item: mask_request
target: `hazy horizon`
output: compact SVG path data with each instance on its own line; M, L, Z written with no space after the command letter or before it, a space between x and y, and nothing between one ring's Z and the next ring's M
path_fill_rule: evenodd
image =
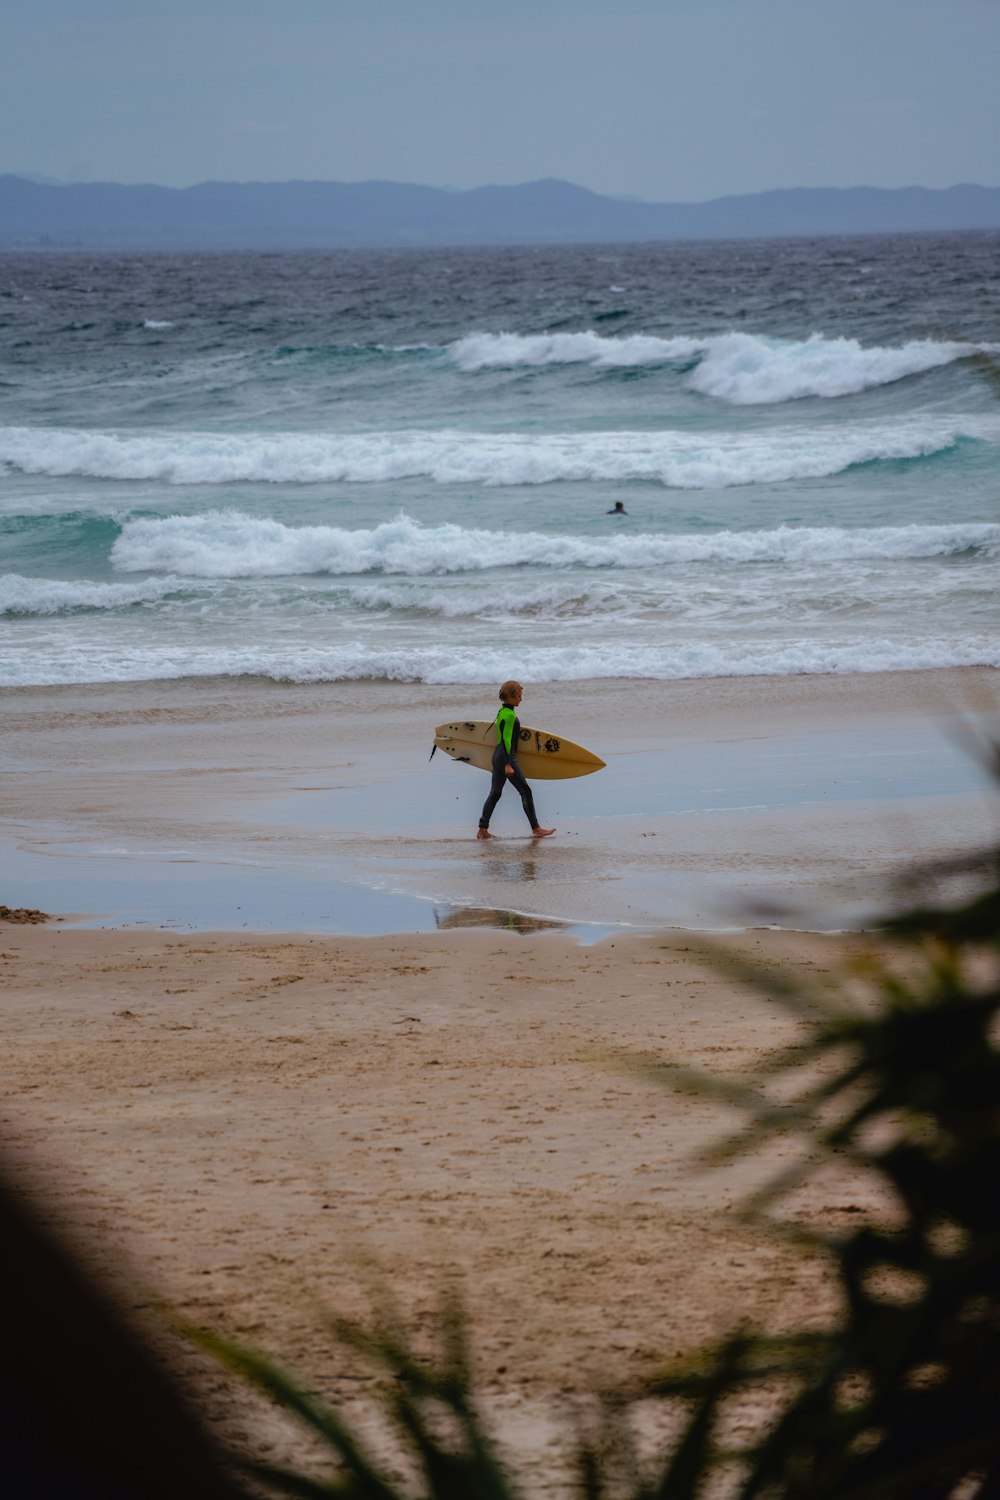
M159 182L148 176L128 182L120 179L96 178L69 180L56 178L47 174L9 168L0 168L0 176L10 176L52 187L91 186L152 187L182 191L221 182L231 185L252 186L278 186L309 182L323 182L337 186L356 186L377 182L406 187L423 188L457 194L499 187L526 187L541 181L558 182L617 201L655 204L667 202L613 191L601 192L584 184L563 179L537 178L515 183L480 182L467 187L397 178L320 179L295 176L280 178L204 178L192 183L174 184ZM773 192L845 192L875 189L881 191L943 191L968 187L994 190L1000 187L1000 175L996 182L955 181L936 188L922 182L910 182L886 189L870 182L859 182L841 185L796 183L785 186L758 189L744 194L720 194L708 199L673 200L674 202L707 203L726 197L751 197Z

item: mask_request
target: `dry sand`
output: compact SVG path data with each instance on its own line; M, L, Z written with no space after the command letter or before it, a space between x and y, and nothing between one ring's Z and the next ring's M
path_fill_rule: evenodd
M140 1286L130 1302L163 1300L186 1317L267 1348L354 1409L367 1388L362 1367L333 1346L318 1309L362 1314L368 1305L370 1256L385 1270L419 1340L428 1335L441 1287L455 1277L469 1312L481 1394L536 1494L554 1493L568 1434L560 1401L648 1374L659 1361L748 1319L801 1329L831 1311L824 1266L726 1217L762 1169L749 1165L707 1175L691 1168L695 1152L732 1121L714 1105L672 1092L622 1065L624 1057L667 1057L710 1070L746 1068L797 1031L780 1006L712 970L688 937L634 937L582 947L566 937L471 933L368 939L80 932L2 926L4 1132L16 1173L40 1190L56 1223L72 1226L103 1273L120 1284L124 1267ZM818 984L864 941L757 932L736 940L739 951ZM201 1373L209 1415L241 1440L301 1459L302 1445L225 1380ZM826 1180L810 1199L827 1223L848 1223L869 1188Z

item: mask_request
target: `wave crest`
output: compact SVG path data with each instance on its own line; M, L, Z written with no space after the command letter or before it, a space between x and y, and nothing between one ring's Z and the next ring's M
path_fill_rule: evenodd
M0 664L0 686L252 676L299 682L386 681L448 685L480 685L501 680L510 667L509 652L458 645L387 648L342 643L335 646L293 650L279 644L242 646L190 645L181 658L165 648L143 650L123 644L116 652L89 656L85 662L55 650L40 660L18 656ZM849 642L814 640L728 644L693 643L656 647L618 643L592 646L524 646L518 657L523 675L533 682L628 678L665 681L696 678L871 673L985 665L1000 668L1000 653L995 639L980 637L961 640L930 636L907 642L883 638Z
M837 397L855 394L937 368L977 352L977 345L917 339L899 347L863 347L857 340L843 337L829 339L817 333L800 342L737 332L702 339L637 335L614 338L587 331L573 334L533 335L474 333L456 342L450 349L452 359L465 371L584 363L598 369L697 363L686 379L689 389L733 405L774 404L809 397Z
M512 333L472 333L455 342L449 349L450 357L467 373L494 368L542 367L547 365L588 364L598 368L625 368L689 360L705 351L705 341L686 337L670 338L642 335L606 337L590 330L576 333L523 335Z
M527 533L502 533L453 525L425 526L404 515L370 529L350 530L326 526L290 527L278 521L218 510L201 515L134 520L126 523L112 550L112 562L117 569L207 578L382 574L425 576L524 566L543 568L646 568L688 564L807 563L941 557L983 548L1000 553L1000 525L987 523L843 529L778 527L774 530L669 536L639 533L592 538Z
M151 579L138 583L118 583L108 584L85 581L66 581L7 574L0 576L0 616L44 616L76 611L111 610L160 601L180 586L175 578Z
M440 484L513 486L568 482L622 483L641 480L679 489L720 488L831 476L863 463L915 459L946 451L964 439L997 439L1000 423L994 416L905 418L891 423L858 422L807 429L789 427L757 432L626 431L532 434L444 431L402 431L345 435L320 433L220 434L189 432L112 433L0 427L0 462L28 474L206 485L237 483L311 484L336 482L381 483L427 477Z

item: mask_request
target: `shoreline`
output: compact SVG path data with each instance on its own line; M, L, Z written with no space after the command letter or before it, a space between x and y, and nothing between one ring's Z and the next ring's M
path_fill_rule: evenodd
M781 696L781 684L812 683L820 689L819 697L853 696L856 688L871 680L889 684L893 698L926 701L928 687L936 690L937 703L954 705L957 685L963 680L990 682L1000 671L989 663L890 669L680 676L667 678L612 676L581 679L539 679L532 684L532 695L588 693L626 689L695 693L716 687L741 695L761 686ZM149 690L158 692L245 687L309 693L317 690L374 691L452 696L488 695L496 690L492 679L451 683L431 683L390 678L292 679L256 673L219 673L61 683L0 683L0 696L99 694Z
M609 764L594 777L534 784L539 812L558 837L528 844L518 799L505 795L494 819L495 840L475 847L473 834L487 778L429 755L433 724L486 711L496 691L369 683L293 685L245 679L4 690L6 814L0 829L8 886L0 898L98 924L168 926L179 930L298 931L370 934L445 930L474 923L536 930L549 924L592 941L612 931L727 929L774 923L827 931L863 925L885 900L885 882L915 858L943 858L972 848L993 816L985 778L960 742L972 723L997 725L1000 679L992 669L863 676L529 685L522 718L594 748Z

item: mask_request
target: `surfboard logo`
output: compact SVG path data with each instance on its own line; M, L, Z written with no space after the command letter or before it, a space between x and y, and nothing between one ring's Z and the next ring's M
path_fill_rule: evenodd
M543 748L549 753L555 753L559 751L560 747L560 740L550 737L545 740Z

